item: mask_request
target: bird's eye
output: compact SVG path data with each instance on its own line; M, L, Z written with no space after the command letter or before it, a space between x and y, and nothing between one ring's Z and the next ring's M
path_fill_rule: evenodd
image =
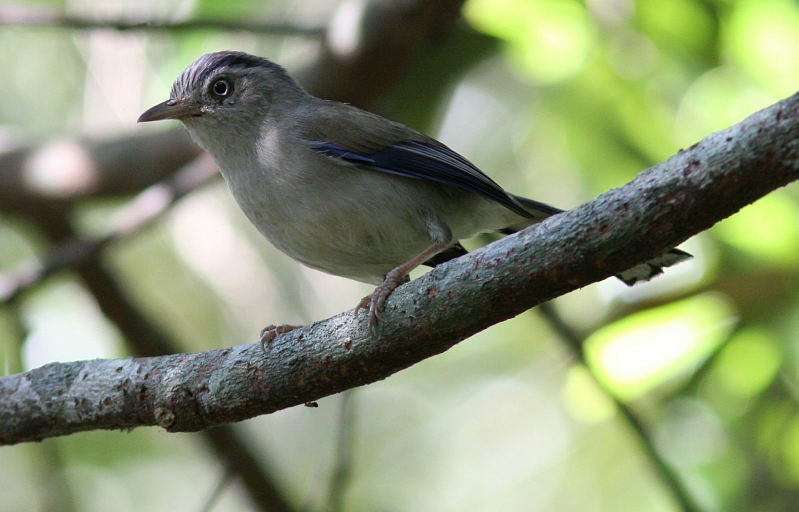
M226 79L221 79L214 82L211 87L211 91L213 95L220 97L224 97L229 95L232 90L232 86Z

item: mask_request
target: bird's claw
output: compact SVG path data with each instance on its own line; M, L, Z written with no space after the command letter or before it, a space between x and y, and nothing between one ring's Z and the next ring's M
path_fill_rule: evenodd
M262 350L266 353L266 346L270 344L277 335L283 334L299 328L301 326L289 325L278 325L270 324L262 329L260 335L260 342Z
M368 312L370 334L374 335L380 316L383 311L383 306L385 302L385 297L381 300L377 289L373 293L364 297L355 308L356 316L361 309L366 309Z
M369 326L370 334L375 335L377 326L384 309L386 300L396 288L410 279L407 275L401 276L393 276L389 273L384 282L377 286L373 293L363 298L355 308L355 315L362 309L368 309L369 315Z

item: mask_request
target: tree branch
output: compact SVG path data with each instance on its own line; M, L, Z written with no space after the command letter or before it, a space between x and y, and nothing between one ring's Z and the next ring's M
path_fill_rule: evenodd
M137 192L166 178L201 154L201 149L192 142L184 129L171 130L101 141L52 140L44 144L0 153L0 210L11 213L24 213L34 216L45 204L47 208L63 208L85 197L124 195Z
M286 23L247 22L229 20L200 19L177 21L134 20L110 19L95 19L65 14L56 9L39 6L18 5L0 6L0 25L29 26L46 26L77 30L116 29L121 31L142 30L165 30L175 32L207 29L225 31L238 31L285 36L295 35L309 37L320 37L324 32L323 27L303 27Z
M257 343L193 354L177 354L158 357L56 363L0 379L0 443L8 444L94 429L115 429L157 424L170 431L193 431L286 408L384 378L430 356L441 353L472 334L555 297L617 273L694 235L771 191L799 178L799 93L753 115L738 125L714 134L643 173L624 186L605 193L594 200L450 262L397 289L389 299L377 339L370 338L366 318L346 312L280 336L263 352Z

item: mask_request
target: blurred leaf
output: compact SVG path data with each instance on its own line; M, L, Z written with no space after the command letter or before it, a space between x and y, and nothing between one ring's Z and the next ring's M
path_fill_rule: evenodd
M587 362L600 380L621 398L629 400L637 397L693 367L703 360L727 335L732 326L733 313L728 303L716 295L705 294L631 315L600 329L589 337L585 344L585 354Z
M782 356L779 348L771 333L764 329L750 328L737 333L719 355L718 359L715 363L712 374L717 376L729 391L738 395L747 397L759 394L771 383L777 374L782 361Z
M641 29L652 38L656 45L687 62L709 64L713 59L715 38L717 27L711 12L699 2L688 0L637 0L636 5L636 16Z
M733 246L769 266L777 265L795 268L799 263L799 208L785 191L776 191L743 209L736 214L715 226L712 232L721 240Z
M793 93L799 83L799 5L793 0L740 0L734 3L732 14L724 27L723 47L735 63L754 80L762 84L769 90L779 97Z
M584 7L576 1L564 0L471 0L465 7L464 14L477 28L508 42L508 56L535 81L549 84L571 77L581 69L594 45L595 33Z
M24 260L34 258L36 254L34 244L31 240L26 237L30 234L26 233L25 226L12 222L12 219L0 218L0 248L0 268L10 271Z
M784 475L790 484L799 484L799 416L795 415L787 426L782 438L782 451L784 463Z
M777 98L766 92L749 77L743 75L739 69L731 66L725 66L712 69L698 77L684 93L674 125L675 136L681 145L688 146L700 140L708 134L725 128L739 122L752 113L773 103Z
M0 58L0 67L3 71L6 100L0 103L0 125L8 123L18 130L24 128L27 133L64 131L82 107L84 69L85 63L78 55L71 39L60 32L39 30L35 32L18 27L8 26L0 30ZM43 91L42 87L45 83L49 85Z

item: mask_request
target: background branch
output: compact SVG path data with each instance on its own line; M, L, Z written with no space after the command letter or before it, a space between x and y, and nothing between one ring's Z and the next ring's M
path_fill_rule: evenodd
M285 23L252 22L233 20L196 19L176 21L99 19L70 15L48 7L23 5L0 6L0 25L25 26L46 26L77 30L115 29L121 31L140 31L167 30L172 32L202 30L239 31L284 36L320 37L325 31L320 27L303 27Z
M772 190L799 178L799 95L794 95L753 115L737 125L715 134L643 173L626 185L608 192L586 204L439 267L398 289L389 299L378 339L370 338L363 317L355 318L350 311L277 337L265 355L257 343L208 352L126 360L100 360L48 365L36 370L0 379L0 442L7 444L98 428L125 428L157 424L171 431L193 431L315 400L339 391L378 380L448 348L476 332L559 295L614 274L683 241Z
M101 141L57 139L41 144L0 153L0 210L9 213L36 215L37 210L45 208L57 209L66 207L79 200L94 197L122 196L138 192L166 178L201 154L201 150L191 141L184 129L175 129L164 132L156 132Z
M338 512L344 509L344 501L353 471L353 455L356 436L356 417L355 390L347 390L341 394L341 399L339 407L339 414L336 437L335 457L329 481L329 486L326 505L329 512Z
M0 274L0 305L4 305L17 299L21 293L37 285L44 279L59 271L75 266L97 255L108 244L127 236L148 225L167 211L180 198L217 176L217 168L209 156L194 161L171 178L145 189L113 215L104 234L90 238L74 237L61 242L51 250L42 261L25 262L13 270Z
M683 512L695 512L699 510L677 474L660 454L651 436L641 420L631 407L617 396L611 389L604 385L601 379L597 379L589 367L589 372L594 378L594 382L611 400L642 446L642 452L649 460L653 468L665 482L666 488L670 489ZM575 359L587 367L583 349L584 338L571 327L560 315L552 303L546 302L538 306L537 310L551 327L566 344Z

